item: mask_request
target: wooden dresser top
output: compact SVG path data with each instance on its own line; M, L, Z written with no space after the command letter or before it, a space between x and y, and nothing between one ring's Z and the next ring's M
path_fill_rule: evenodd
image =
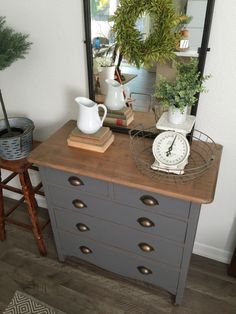
M91 177L148 191L197 203L209 203L213 201L214 197L217 178L222 149L222 145L217 145L217 151L215 160L211 168L206 171L203 176L193 181L186 183L171 184L161 183L152 180L147 176L142 174L137 168L132 157L129 147L129 143L130 139L128 135L124 134L115 133L115 140L105 153L97 153L67 146L67 139L71 131L76 125L76 121L69 121L53 135L47 140L34 149L29 156L28 160L38 165Z

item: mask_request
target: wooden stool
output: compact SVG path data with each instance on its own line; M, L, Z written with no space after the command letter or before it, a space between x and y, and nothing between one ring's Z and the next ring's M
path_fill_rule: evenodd
M35 187L32 186L28 171L28 169L39 170L33 164L28 162L26 158L24 159L13 161L4 160L0 158L0 240L4 241L6 238L5 226L5 222L14 224L22 227L33 232L41 255L46 255L46 249L42 235L41 231L49 222L49 218L40 228L39 224L36 210L38 206L37 202L35 198L35 194L45 195L43 192L39 191L42 186L42 183L40 183ZM10 214L24 201L26 202L31 225L28 225L10 218ZM4 208L3 189L4 189L23 195L19 201L5 213ZM22 190L21 189L8 185L9 181L18 175L19 177ZM1 176L1 168L12 172L7 178L2 181Z

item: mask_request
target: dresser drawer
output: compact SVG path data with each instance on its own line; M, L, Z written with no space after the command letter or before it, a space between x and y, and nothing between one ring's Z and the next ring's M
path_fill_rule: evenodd
M146 211L118 204L108 200L100 199L94 196L53 186L48 186L52 201L56 206L54 207L61 207L67 209L75 210L77 212L95 217L134 228L138 230L152 234L156 234L160 236L180 242L184 242L186 230L186 223L183 221L156 214L150 211ZM68 212L68 216L72 214Z
M172 215L176 217L187 219L189 214L190 203L189 202L170 197L167 197L159 194L153 193L145 192L141 190L129 188L125 186L114 184L114 199L118 202L134 207L152 211L153 210L157 211L161 213L164 213Z
M68 215L68 210L55 210L55 214L57 226L60 230L65 230L78 235L81 239L84 237L90 238L95 240L101 242L123 249L150 259L152 259L169 264L173 266L179 267L181 263L183 248L175 243L171 241L143 232L113 223L85 215L73 212Z
M59 234L62 250L64 255L78 257L100 267L127 277L147 282L162 287L175 295L177 287L179 272L173 268L160 264L154 262L150 260L116 249L88 239L82 239L79 237L66 232L60 231Z
M110 185L106 182L101 180L94 179L76 174L69 173L56 170L49 168L45 168L41 170L43 171L48 184L49 183L64 187L71 188L72 190L85 192L97 195L108 196L109 186Z

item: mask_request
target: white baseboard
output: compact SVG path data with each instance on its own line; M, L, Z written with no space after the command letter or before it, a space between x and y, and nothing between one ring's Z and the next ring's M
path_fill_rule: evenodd
M202 256L228 264L230 263L233 253L228 251L224 250L214 247L203 244L204 243L195 242L194 244L193 253L198 255Z
M46 208L47 208L47 204L45 198L45 197L38 195L35 196L35 197L39 206L39 207ZM11 191L4 190L4 196L5 196L12 199L18 200L21 196L20 197L15 193L9 192Z
M47 208L47 204L45 198L45 197L38 195L35 196L35 197L39 206L39 207L46 208Z

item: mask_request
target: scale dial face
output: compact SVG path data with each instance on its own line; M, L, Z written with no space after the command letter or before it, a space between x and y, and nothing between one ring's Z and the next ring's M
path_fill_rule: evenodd
M186 162L188 158L190 150L189 144L185 136L181 134L174 131L166 131L159 134L155 139L153 143L152 149L154 157L155 157L156 161L165 166L172 168L176 167Z

